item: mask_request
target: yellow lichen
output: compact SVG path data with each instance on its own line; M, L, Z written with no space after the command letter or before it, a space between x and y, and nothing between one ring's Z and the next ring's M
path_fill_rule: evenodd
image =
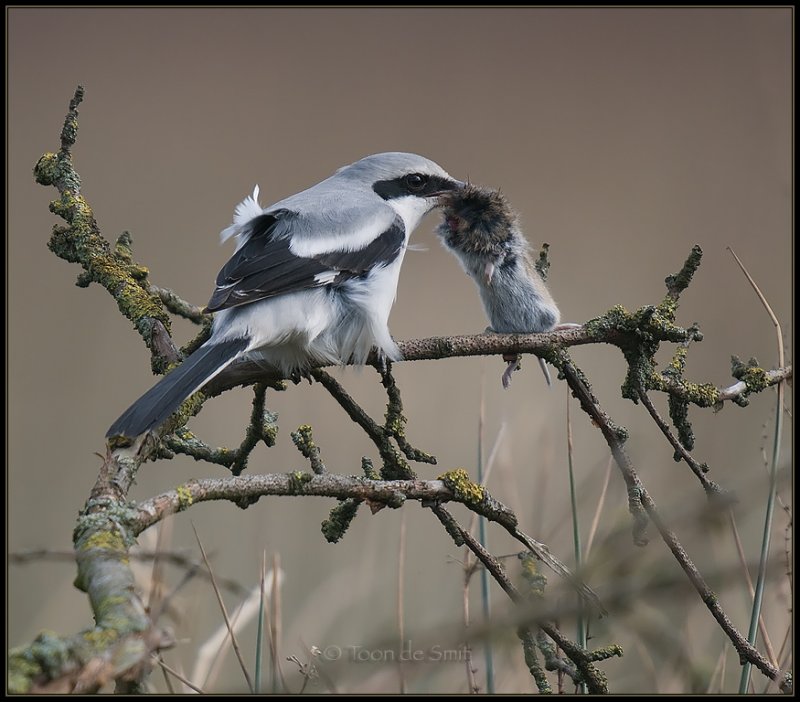
M460 500L468 504L481 502L484 499L485 493L484 487L475 483L470 480L468 472L463 467L446 472L438 477L454 494Z
M101 628L96 628L91 630L84 632L82 636L85 642L93 648L101 651L105 651L109 645L115 642L119 637L119 633L113 629Z
M80 545L81 551L87 551L93 549L101 549L117 551L125 551L125 544L120 534L116 531L104 530L94 532L85 539Z
M57 162L57 154L50 152L46 152L39 160L34 168L34 174L36 182L42 185L48 186L52 184L54 180Z
M182 511L188 508L193 502L193 496L190 489L184 485L176 487L176 492L178 496L178 510Z
M293 492L300 493L303 491L305 484L313 480L313 475L309 473L301 471L295 471L289 474L289 481L290 487Z

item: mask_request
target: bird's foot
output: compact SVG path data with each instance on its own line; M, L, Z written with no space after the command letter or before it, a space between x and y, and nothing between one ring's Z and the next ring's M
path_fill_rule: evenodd
M308 381L309 384L313 384L313 377L311 376L310 369L306 368L301 369L296 369L292 371L289 377L293 384L297 385L301 383L304 379Z

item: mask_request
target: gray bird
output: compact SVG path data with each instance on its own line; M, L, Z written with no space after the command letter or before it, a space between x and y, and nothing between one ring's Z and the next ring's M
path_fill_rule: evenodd
M287 376L314 364L364 363L374 347L384 359L397 360L401 355L389 332L388 319L396 294L399 273L410 235L425 214L438 205L441 196L464 186L432 161L415 154L392 152L371 155L343 168L319 184L263 209L258 203L258 188L236 208L233 224L222 232L222 240L236 239L237 250L220 271L206 312L215 312L211 338L125 411L108 430L107 437L135 437L157 428L190 396L232 363L245 357L272 365Z
M455 255L465 271L475 282L491 326L487 331L502 333L538 333L555 329L559 323L560 313L540 274L533 265L529 244L520 228L517 216L499 191L469 186L449 193L442 197L443 220L436 230L445 248ZM508 387L512 374L519 366L519 357L515 354L503 355L508 364L502 379L504 387ZM548 386L550 382L549 372L544 361L539 358Z

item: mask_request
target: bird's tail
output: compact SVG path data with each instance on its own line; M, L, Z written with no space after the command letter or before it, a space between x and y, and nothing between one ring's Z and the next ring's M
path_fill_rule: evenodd
M134 438L161 425L188 397L223 370L243 351L247 348L248 343L246 339L240 338L214 343L208 343L202 346L130 406L112 425L106 434L107 438L119 436Z

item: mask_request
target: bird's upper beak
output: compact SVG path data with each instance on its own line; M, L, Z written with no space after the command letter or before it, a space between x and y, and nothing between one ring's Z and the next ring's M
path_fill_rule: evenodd
M443 198L452 193L460 190L466 187L466 183L454 179L452 180L442 181L440 187L429 196L440 198L437 204L443 204Z
M467 184L464 182L456 180L452 180L450 183L450 187L446 188L446 191L451 191L460 190L466 187Z

